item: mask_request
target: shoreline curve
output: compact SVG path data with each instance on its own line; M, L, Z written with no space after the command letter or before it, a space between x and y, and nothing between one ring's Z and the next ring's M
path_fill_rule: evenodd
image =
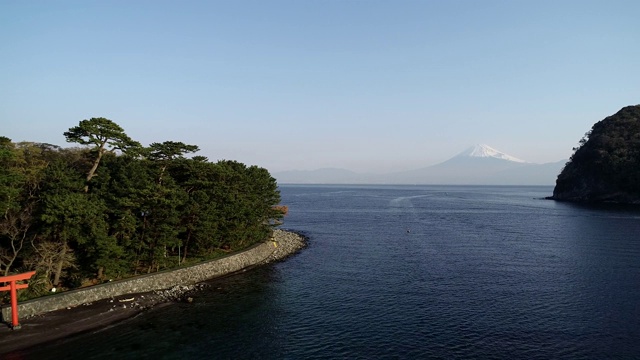
M102 291L84 296L85 300L100 294L100 299L78 302L83 297L75 294L56 303L53 310L29 313L29 308L22 309L25 303L37 303L32 308L38 309L38 299L42 303L53 297L62 297L65 293L58 294L31 300L18 305L21 318L21 329L12 331L6 322L0 328L0 353L3 359L19 358L33 346L57 341L72 336L101 329L136 316L144 312L173 302L190 301L191 297L206 286L203 282L245 271L254 267L283 260L295 254L307 246L307 237L294 231L275 229L271 238L264 242L224 257L193 266L160 272L167 277L174 280L187 273L183 280L170 285L154 289L145 289L144 285L136 284L135 288L144 290L121 293L117 290L110 296L101 296L108 292ZM206 271L202 271L195 277L188 273L194 272L193 268L198 266L209 267L209 277L201 278L207 275ZM144 276L120 281L145 279L152 276ZM162 279L158 282L150 281L152 286L156 283L161 284L166 280ZM240 266L229 266L229 261ZM79 294L84 289L73 290ZM92 288L86 288L83 292L89 292ZM10 311L9 307L2 312ZM11 318L3 315L3 319Z

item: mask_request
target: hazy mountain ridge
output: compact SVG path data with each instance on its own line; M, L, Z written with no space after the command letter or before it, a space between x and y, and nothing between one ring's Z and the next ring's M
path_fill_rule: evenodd
M367 180L371 175L357 173L347 169L331 168L320 168L322 169L310 170L293 170L274 173L273 176L281 183L320 184L349 184L366 183Z
M487 145L481 144L469 148L455 156L443 162L420 169L382 174L365 174L343 169L322 169L307 171L293 171L277 172L273 174L279 183L320 184L440 184L463 185L554 185L557 177L567 160L542 164L530 163L494 149Z

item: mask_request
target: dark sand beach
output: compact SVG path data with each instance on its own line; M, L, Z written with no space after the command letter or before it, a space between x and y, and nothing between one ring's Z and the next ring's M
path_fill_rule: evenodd
M20 358L20 350L27 350L32 347L45 343L59 341L71 336L93 331L98 331L108 326L134 317L142 312L160 308L177 300L171 300L160 294L163 292L151 292L147 293L126 295L110 299L105 299L92 303L50 312L20 320L21 329L13 330L7 323L0 324L0 353L3 359Z

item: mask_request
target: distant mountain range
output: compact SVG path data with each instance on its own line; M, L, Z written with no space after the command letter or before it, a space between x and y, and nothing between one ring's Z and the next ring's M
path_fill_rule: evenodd
M272 174L280 184L434 184L459 185L554 185L557 177L568 160L542 164L530 163L499 151L487 145L480 144L471 147L444 162L431 166L414 170L381 174L374 174L358 173L343 169L327 168L308 171L297 170L280 172Z

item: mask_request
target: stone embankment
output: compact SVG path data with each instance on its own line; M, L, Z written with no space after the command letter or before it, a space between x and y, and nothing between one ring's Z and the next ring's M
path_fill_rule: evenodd
M300 234L283 230L274 230L272 241L276 242L275 248L271 255L267 258L265 262L280 261L291 255L296 253L307 245L306 238Z
M255 266L281 260L295 253L306 246L306 238L296 233L282 230L274 230L272 237L263 243L258 244L248 249L197 265L140 276L133 278L116 281L81 289L72 290L19 303L20 318L24 318L57 310L83 305L89 305L94 302L106 299L113 303L112 310L120 308L133 308L142 310L163 302L176 301L190 301L191 295L206 286L200 282L246 269ZM2 317L6 320L11 318L11 306L3 306L2 311Z

